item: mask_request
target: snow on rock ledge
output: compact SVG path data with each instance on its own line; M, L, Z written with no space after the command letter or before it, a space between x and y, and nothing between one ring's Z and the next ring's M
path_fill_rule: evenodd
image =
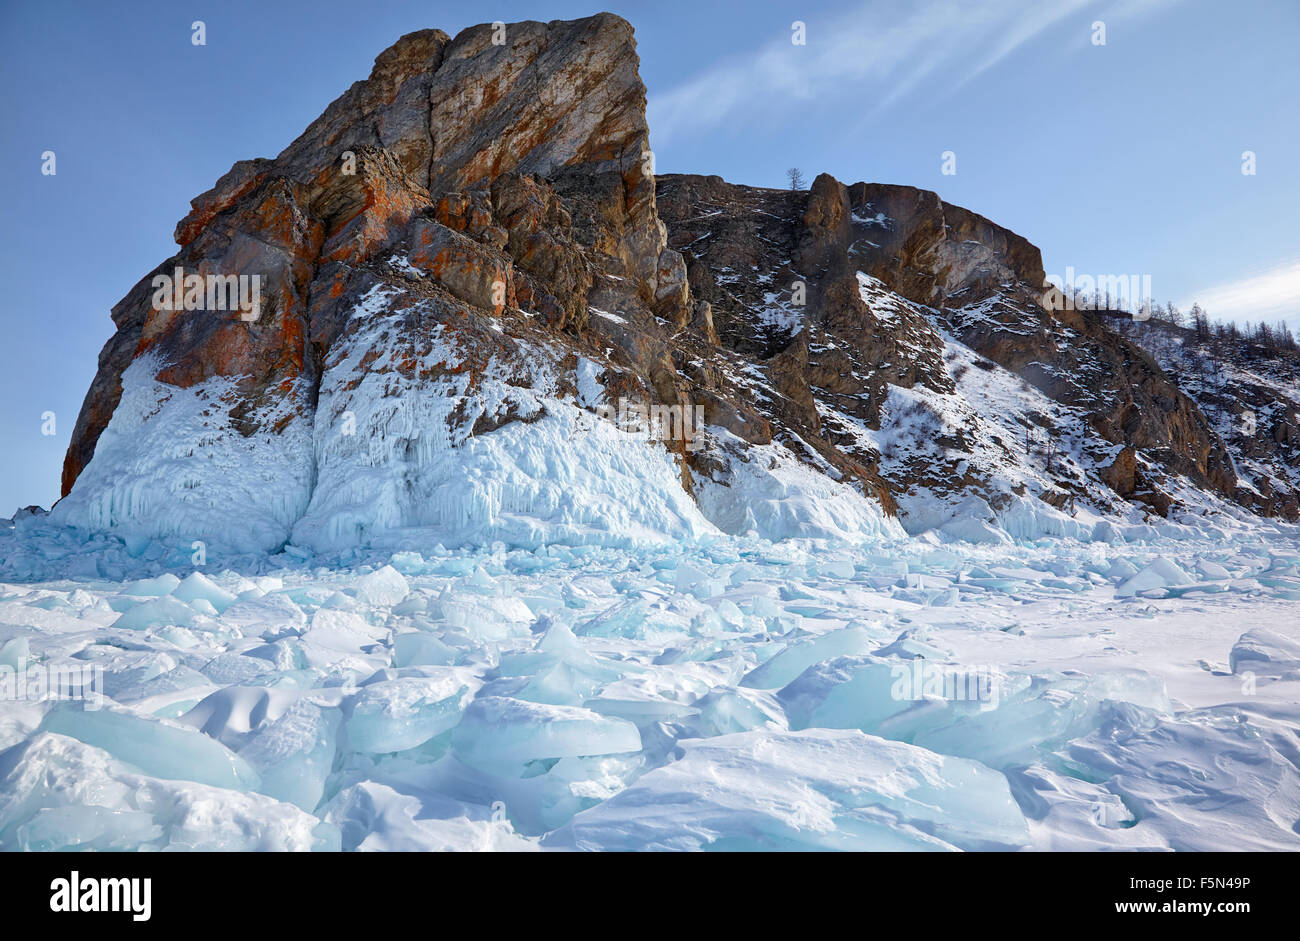
M124 373L122 398L75 487L51 512L51 521L88 530L107 530L123 537L130 547L152 539L201 540L246 552L274 550L285 543L291 528L307 507L313 480L310 423L298 413L306 391L298 384L267 413L256 416L258 431L246 437L236 430L242 422L231 411L237 400L235 380L219 376L187 389L154 380L160 366L154 356L137 359Z
M467 347L444 339L441 324L428 335L413 338L402 331L402 314L371 318L347 339L326 365L316 412L315 435L318 478L308 511L293 529L293 542L322 552L362 545L417 549L435 542L450 546L501 541L528 548L556 542L636 545L717 535L683 489L672 457L660 443L637 440L558 395L556 353L540 345L522 344L510 355L495 353L481 370L459 370Z
M800 462L780 444L739 446L741 441L721 428L710 428L709 432L722 440L721 454L725 455L725 470L706 477L696 475L695 490L701 512L721 530L730 535L752 535L776 541L791 538L833 539L857 543L906 538L906 534L896 519L886 515L879 504L870 500L854 489Z

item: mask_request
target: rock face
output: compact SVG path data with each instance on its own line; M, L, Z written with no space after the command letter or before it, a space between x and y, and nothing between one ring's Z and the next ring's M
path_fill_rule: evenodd
M277 158L238 162L176 227L180 251L139 283L112 312L119 331L106 346L65 462L63 514L79 524L182 536L212 536L232 500L266 525L250 543L266 548L283 542L310 511L319 480L330 479L340 455L324 448L334 418L346 415L349 438L360 419L359 441L391 441L384 419L372 428L337 395L380 368L430 394L441 376L465 377L471 399L491 366L506 384L532 390L536 360L515 341L530 336L565 335L563 355L598 346L585 340L590 309L623 310L649 321L687 322L692 315L684 268L658 219L632 27L604 14L574 22L513 24L497 44L491 26L470 28L453 39L435 29L407 35L378 57L369 79L354 85ZM156 310L152 277L179 268L188 275L253 275L261 280L261 307L255 320L216 310ZM367 300L373 313L420 309L384 337L385 349L354 350L366 330L353 315ZM662 349L646 339L633 351L645 367L671 373ZM453 417L476 435L494 423L464 401ZM164 450L134 455L146 426ZM273 438L278 459L248 475L237 468L269 458ZM378 515L396 527L409 521L399 506ZM227 475L215 476L191 459L198 452ZM674 401L674 383L661 378L655 391ZM338 409L333 417L319 412L322 395ZM449 357L436 364L423 361L436 347ZM124 402L128 373L139 393ZM365 463L393 458L381 447ZM95 455L103 471L86 475ZM193 393L175 400L171 388Z
M1121 312L1107 317L1108 325L1135 345L1168 376L1178 376L1179 387L1196 403L1228 450L1236 486L1233 497L1241 505L1262 516L1282 518L1292 522L1300 521L1300 392L1295 381L1300 374L1300 355L1294 351L1268 349L1253 343L1201 334L1197 331L1158 320L1138 321Z
M1057 508L1083 501L1114 510L1113 497L1137 500L1164 516L1172 503L1158 481L1178 475L1220 496L1233 497L1236 482L1229 452L1198 407L1148 355L1089 313L1044 310L1041 252L1024 239L925 190L881 184L843 184L822 174L806 194L733 186L716 177L660 177L660 211L670 230L670 244L683 250L694 295L708 303L723 343L768 365L782 396L764 399L759 412L874 469L914 529L936 524L934 497L972 513L971 495L989 504L990 517L1026 494ZM1019 401L990 397L1007 375L1014 377ZM914 419L910 442L898 433Z
M120 396L120 375L132 360L152 349L168 362L162 381L187 387L215 375L248 377L243 386L252 399L292 381L315 366L309 344L332 331L308 310L338 290L343 271L365 263L402 238L415 215L431 208L430 185L439 196L445 220L465 229L468 220L454 217L454 207L478 198L475 234L488 251L495 251L508 270L517 261L527 272L564 265L563 250L544 232L537 238L537 193L518 193L529 175L551 176L572 167L568 180L585 195L605 197L605 242L611 268L627 273L647 299L653 299L664 235L655 213L641 85L631 28L616 17L600 16L572 23L524 23L509 27L509 43L492 46L490 26L471 28L453 40L437 29L407 35L378 57L370 78L354 85L277 158L240 161L208 192L196 198L175 232L181 251L157 270L258 275L263 279L264 309L253 328L235 319L150 309L152 271L112 312L119 331L101 356L101 369L77 427L65 470L65 494L85 466ZM514 231L496 228L485 236L492 208L487 187L501 178L506 221L515 221ZM484 260L463 249L451 252L453 268ZM453 273L448 281L480 301L480 294ZM580 295L569 306L586 316Z
M605 13L582 20L414 33L401 38L278 157L237 162L176 226L177 253L140 281L111 312L117 331L105 346L67 455L57 518L134 539L196 539L267 551L291 542L319 550L408 541L678 539L717 531L862 537L898 531L940 525L972 496L990 521L1013 505L1030 505L1035 520L1079 499L1118 513L1130 497L1167 511L1160 481L1170 474L1231 497L1236 483L1225 446L1195 405L1148 356L1095 319L1043 310L1041 255L1027 240L921 189L818 178L806 194L729 185L717 177L654 177L632 27ZM213 309L211 289L162 305L157 279L254 276L257 309ZM630 411L649 420L601 421Z

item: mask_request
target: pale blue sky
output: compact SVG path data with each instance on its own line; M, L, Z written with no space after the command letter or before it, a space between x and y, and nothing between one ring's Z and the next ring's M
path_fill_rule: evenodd
M402 33L431 26L454 32L481 21L571 18L610 8L636 27L659 171L715 173L735 182L781 187L785 169L925 187L1019 232L1042 248L1048 273L1149 274L1156 299L1185 304L1198 297L1213 315L1300 322L1300 245L1294 235L1300 200L1300 4L1294 0L1011 0L903 2L585 3L296 2L144 2L72 4L50 0L0 0L0 83L6 108L0 131L0 253L7 366L0 374L0 512L57 499L61 460L100 348L112 331L109 310L145 272L175 251L170 233L189 205L238 159L275 155ZM206 22L207 46L190 44L192 21ZM41 154L57 154L57 176L41 175ZM806 23L806 46L791 44L791 23ZM942 152L955 152L957 174L941 175ZM1242 175L1242 151L1256 153L1257 174ZM56 413L56 435L40 434L45 411ZM1106 23L1106 46L1091 44L1097 20Z

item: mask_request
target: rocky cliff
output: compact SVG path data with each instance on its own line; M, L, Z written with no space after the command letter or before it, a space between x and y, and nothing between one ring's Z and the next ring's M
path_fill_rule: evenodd
M716 177L654 176L632 27L605 13L579 21L472 27L453 38L435 29L404 36L277 158L238 161L176 226L177 253L143 278L111 312L117 331L104 348L67 454L57 518L139 543L154 539L205 540L256 550L501 539L519 543L682 539L723 532L862 538L933 527L967 538L1004 538L1019 531L1080 535L1105 514L1169 513L1182 487L1231 499L1240 493L1226 446L1197 406L1150 356L1094 318L1043 310L1041 255L1027 240L921 189L818 178L807 193L733 186ZM257 278L257 307L213 310L211 282L231 275ZM176 291L161 305L158 279L178 272L197 289Z

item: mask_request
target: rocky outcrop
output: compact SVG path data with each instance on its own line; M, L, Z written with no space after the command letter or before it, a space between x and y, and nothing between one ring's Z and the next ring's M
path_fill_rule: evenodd
M1100 316L1109 331L1116 332L1133 345L1167 377L1177 377L1178 388L1193 400L1225 445L1232 467L1222 474L1224 487L1235 480L1234 500L1259 515L1297 521L1300 517L1300 396L1295 387L1300 355L1287 349L1271 350L1247 341L1205 334L1160 320L1137 321L1125 312L1103 312Z
M112 311L116 332L104 348L66 457L59 516L69 523L123 532L128 538L227 538L231 506L256 523L242 547L349 546L408 532L533 539L530 515L545 514L578 539L605 525L678 536L713 525L764 532L843 533L846 515L869 529L871 512L912 514L913 529L939 523L915 508L931 498L976 495L991 512L1030 495L1058 510L1084 498L1106 511L1131 499L1166 512L1162 473L1232 497L1237 489L1231 459L1204 415L1154 360L1095 318L1043 310L1041 254L1026 239L922 189L817 177L806 193L735 186L715 176L654 177L632 27L608 13L577 21L471 27L453 38L435 29L405 35L276 158L238 161L176 226L177 253L140 281ZM631 404L664 411L677 425L640 464L613 467L583 418ZM989 416L978 377L988 371L992 381L1027 383L1013 415ZM231 277L256 279L255 301L213 307L210 283ZM627 490L666 461L675 489L643 500ZM180 271L181 287L162 304L157 281ZM1076 447L1062 458L1056 439Z
M341 267L361 266L395 243L437 235L425 219L408 232L417 215L432 209L478 240L479 252L442 228L431 260L433 276L469 303L487 302L491 283L516 264L557 290L538 297L538 305L559 322L584 319L584 267L571 241L564 249L562 223L545 230L548 184L530 182L567 171L567 184L585 196L599 191L604 200L589 232L602 269L627 279L640 298L684 318L689 312L673 258L664 256L664 235L655 210L644 105L631 26L616 17L604 15L573 22L512 24L501 45L494 45L492 26L470 28L453 39L437 29L408 34L379 56L369 78L354 85L277 158L240 161L208 192L196 198L175 232L181 251L158 270L255 275L262 279L263 310L252 326L235 317L152 310L151 272L113 312L118 331L101 356L101 369L80 416L65 468L64 493L71 489L116 405L122 371L139 354L154 349L168 365L160 379L185 386L215 375L241 376L245 393L253 399L313 369L324 350L307 348L307 336L329 333L309 324L308 310L319 295L336 289ZM492 227L487 220L495 207L505 225Z
M885 409L893 388L918 389L942 399L958 392L957 375L942 331L983 357L982 367L1006 369L1070 413L1057 423L1034 411L1015 419L1041 441L1032 457L1040 466L1039 495L1055 507L1072 495L1094 500L1097 483L1164 514L1171 504L1157 479L1163 474L1178 475L1222 496L1234 497L1235 479L1227 448L1195 403L1150 357L1094 316L1044 309L1042 254L1023 237L917 188L869 183L842 184L823 173L806 194L733 186L716 177L661 177L660 206L673 245L685 253L693 294L709 303L724 346L772 365L783 397L764 414L880 468L881 455L852 424L861 421L868 432L889 430ZM1028 448L1010 445L1027 433L980 430L976 415L966 427L948 425L941 449L908 461L885 461L881 472L897 496L921 480L928 492L963 493L990 487ZM1082 434L1088 472L1077 472L1051 460L1065 439ZM971 460L979 437L1003 441L998 464L981 472ZM792 370L786 348L793 336L805 338L806 364ZM1117 447L1132 465L1126 474L1112 465ZM799 382L806 382L811 395L793 394ZM841 416L825 422L829 408Z
M970 211L941 201L935 193L910 187L873 183L856 183L847 192L854 219L863 234L853 245L854 260L862 269L912 301L935 306L973 303L998 292L1002 287L1024 284L1037 291L1045 280L1040 251L1022 237Z

